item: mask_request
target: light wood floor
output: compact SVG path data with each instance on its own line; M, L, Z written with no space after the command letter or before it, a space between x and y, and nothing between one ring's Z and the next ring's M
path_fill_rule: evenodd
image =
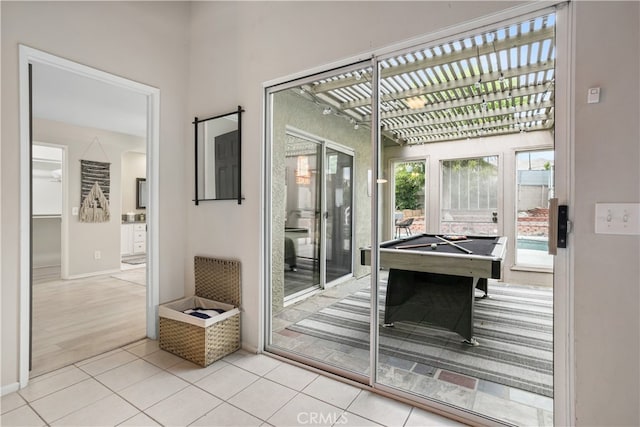
M143 264L140 269L128 271L119 278L108 275L72 280L51 279L34 275L32 319L32 369L29 376L34 377L122 346L145 337L146 333L146 326L144 273L146 269Z

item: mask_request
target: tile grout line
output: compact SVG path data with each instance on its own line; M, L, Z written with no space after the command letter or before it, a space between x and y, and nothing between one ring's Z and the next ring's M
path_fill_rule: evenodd
M87 372L80 367L76 363L80 363L85 361L81 361L68 366L72 366L88 376L88 377L60 389L47 394L33 401L33 403L46 397L70 388L76 385L89 380L94 380L109 391L137 409L140 409L120 395L117 391L112 389L98 379L93 375ZM106 396L88 404L78 408L69 413L62 416L56 419L52 420L52 423L58 421L63 418L88 407L108 397ZM95 362L117 354L116 350L121 350L133 355L137 359L144 360L139 356L127 351L122 347L106 352L108 353L115 353L96 359ZM43 417L35 408L30 405L30 402L20 395L27 403L38 417L44 421L47 426L52 425L46 421ZM132 361L124 363L115 367L99 373L96 375L101 375L119 367L135 362L137 360L132 360ZM60 374L56 374L50 378L53 378ZM84 359L86 360L93 359L92 358ZM63 367L62 369L67 367ZM137 382L133 384L139 383Z
M28 403L27 403L28 405L31 409L38 417L39 418L43 421L46 426L50 426L51 424L46 421L41 414L37 412L35 408L34 408Z
M105 396L105 397L95 400L68 413L62 416L52 420L49 424L45 419L45 423L49 426L53 423L62 419L72 414L88 407L104 399L109 396ZM46 396L52 395L60 391L62 391L81 383L86 381L93 380L97 381L94 377L90 376L83 380L50 394ZM33 408L36 413L44 420L44 417ZM112 390L102 384L103 383L98 382L99 384L104 386L107 390L112 391Z
M294 395L283 404L278 407L270 416L271 417L300 395L308 397L327 404L336 408L340 411L341 415L350 414L356 415L373 422L377 422L366 417L349 411L353 404L363 391L359 390L355 397L348 404L345 408L341 408L320 398L308 394L305 390L314 381L322 375L316 374L316 377L299 390L266 377L271 373L287 363L280 362L262 374L258 374L235 364L242 360L242 358L254 356L252 353L230 361L221 360L226 364L242 370L256 376L257 378L241 390L226 399L222 399L203 389L195 383L219 371L214 371L194 382L185 379L170 371L171 367L177 365L180 361L165 367L157 365L143 358L156 353L161 349L158 349L144 355L139 355L123 348L121 349L134 356L134 360L122 364L103 372L101 372L95 376L86 372L76 365L70 365L84 373L88 377L71 385L55 391L35 400L36 401L59 391L62 391L74 385L90 379L94 380L109 390L111 394L116 396L129 404L139 412L120 423L122 423L141 414L151 419L155 422L159 422L145 411L150 408L143 409L135 405L120 394L120 392L112 389L98 380L96 376L125 365L141 360L154 366L159 369L159 372L146 378L136 382L126 387L132 386L163 372L183 381L188 385L149 406L151 407L173 396L191 385L201 390L215 398L220 399L220 403L192 422L193 423L209 414L219 407L224 403L254 418L263 422L268 423L268 421L230 403L229 400L241 392L245 390L261 378L273 383L281 386L293 391ZM109 397L109 395L104 397L66 414L53 422L72 414ZM47 425L49 425L36 410L32 407L30 402L20 395L20 398L24 400L25 404ZM406 425L415 408L411 407L402 425ZM110 356L107 356L96 359L96 361L101 360Z
M134 408L140 412L122 421L119 425L132 418L141 414L143 414L151 419L159 425L163 425L161 423L146 412L146 410L176 394L188 387L191 383L181 378L164 368L159 367L147 361L141 356L131 352L123 347L120 347L121 350L134 356L136 359L122 364L102 372L96 375L100 375L126 365L134 362L137 360L142 360L160 369L161 371L151 376L131 384L121 390L124 390L147 379L164 372L182 380L186 382L188 385L155 403L148 408L144 409L140 408L120 394L119 391L113 389L103 383L92 374L87 373L90 377L103 386L108 389L111 393L129 404ZM66 415L67 416L87 407L88 405L86 406ZM159 349L144 355L146 356L152 354L160 350ZM95 360L103 360L106 357ZM142 343L138 345L144 345Z
M288 404L299 395L306 396L328 404L332 406L330 403L309 395L300 390L295 389L266 377L267 375L275 370L279 367L285 365L283 362L278 361L279 363L262 375L258 375L254 372L248 370L231 362L225 362L237 368L258 376L259 378L249 384L241 390L231 396L227 400L223 400L223 402L265 423L269 423L268 419L274 415ZM296 393L292 397L279 407L266 419L264 419L241 408L228 401L257 382L260 378L291 390ZM344 409L337 407L343 413L347 411ZM213 411L215 408L210 411L207 414Z

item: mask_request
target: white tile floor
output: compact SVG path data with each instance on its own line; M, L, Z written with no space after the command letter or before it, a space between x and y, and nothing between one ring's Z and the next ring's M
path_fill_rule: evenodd
M32 379L26 388L2 397L0 425L5 426L251 426L457 426L461 424L370 392L287 364L267 356L238 351L204 369L159 349L156 341L144 340Z

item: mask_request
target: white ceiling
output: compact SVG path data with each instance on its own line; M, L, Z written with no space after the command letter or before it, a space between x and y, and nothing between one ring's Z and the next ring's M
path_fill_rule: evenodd
M144 95L107 83L55 67L35 62L33 66L33 114L35 118L40 118L67 123L74 125L116 132L142 137L146 137L147 119L147 101Z

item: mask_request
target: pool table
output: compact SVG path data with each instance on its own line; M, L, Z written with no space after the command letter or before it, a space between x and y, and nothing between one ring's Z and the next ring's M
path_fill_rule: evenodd
M488 292L487 283L488 278L500 279L508 238L497 236L456 236L420 234L380 243L380 266L389 270L386 292L384 326L392 326L395 321L405 321L424 322L440 326L460 334L468 344L477 345L473 332L473 323L475 288L481 289L486 296ZM371 265L371 247L361 249L361 265Z

